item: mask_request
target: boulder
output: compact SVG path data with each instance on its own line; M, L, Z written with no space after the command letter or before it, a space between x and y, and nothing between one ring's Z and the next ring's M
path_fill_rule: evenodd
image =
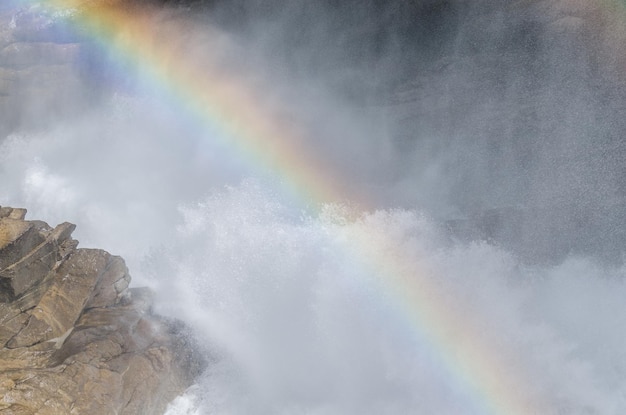
M24 209L0 208L0 414L64 414L124 414L129 415L162 413L167 403L183 392L205 366L183 324L156 316L151 311L151 292L147 289L129 288L130 276L123 260L102 250L77 248L78 242L70 237L75 225L64 223L53 228L40 221L26 221Z

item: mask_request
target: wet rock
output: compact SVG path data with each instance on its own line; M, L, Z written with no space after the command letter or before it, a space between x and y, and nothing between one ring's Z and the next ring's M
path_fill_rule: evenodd
M4 288L0 296L0 300L9 301L14 299L39 282L49 273L60 258L61 254L60 248L73 243L67 241L74 228L73 224L65 223L60 225L55 229L40 243L16 261L12 253L0 248L0 256L6 261L14 261L10 266L6 266L0 258L0 265L4 268L0 273L0 286ZM12 250L20 251L30 246L30 243L25 243L23 235L7 245L18 247ZM0 219L0 222L4 221L4 227L21 226L28 222L8 219ZM42 236L42 232L35 232L36 236L32 236L36 243ZM44 230L31 224L29 230L34 229Z
M5 269L9 266L17 263L33 250L36 246L43 242L44 238L38 231L32 223L27 222L16 219L9 218L0 219L1 226L0 237L0 269Z
M24 220L25 209L0 208L0 278L2 282L0 309L0 414L124 414L129 415L162 413L167 403L185 390L204 366L191 341L179 324L154 316L151 311L151 292L147 289L129 289L130 276L123 260L102 250L77 248L77 242L70 237L75 225L65 223L53 228L42 222Z

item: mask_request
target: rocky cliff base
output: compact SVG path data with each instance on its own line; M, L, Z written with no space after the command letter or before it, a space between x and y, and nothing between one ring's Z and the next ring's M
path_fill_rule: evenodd
M123 260L102 250L92 249L77 249L78 242L70 237L75 225L66 222L53 228L41 221L25 221L26 210L1 207L0 215L0 414L22 415L109 414L130 415L163 413L167 404L189 386L202 365L182 325L156 316L150 312L151 296L148 289L129 289L130 276Z

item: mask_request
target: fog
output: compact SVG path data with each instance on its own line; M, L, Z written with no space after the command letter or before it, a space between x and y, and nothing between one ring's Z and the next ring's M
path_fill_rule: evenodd
M0 100L4 135L0 142L0 204L28 208L28 218L78 224L74 235L84 247L99 247L126 258L135 285L154 288L156 312L182 320L192 328L210 364L195 386L169 406L168 414L478 414L489 413L620 414L626 410L626 323L624 249L624 88L618 57L624 48L623 9L617 2L583 7L573 2L424 1L420 2L232 2L142 2L118 28L117 39L129 34L122 29L142 22L142 47L179 58L171 62L124 59L111 47L86 29L79 10L26 2L1 5ZM246 152L249 138L223 128L217 112L198 114L185 99L174 99L178 86L154 80L150 68L156 65L212 80L217 105L255 134L262 128L277 134L266 142L268 154L287 146L298 151L290 168ZM321 200L308 187L294 192L289 182L305 187L313 183L340 190L336 200ZM429 289L438 295L432 315L409 300ZM431 325L449 322L437 313L454 316L459 332L437 338ZM301 181L299 167L315 170L314 181ZM498 394L486 384L492 377L504 385ZM467 361L484 354L493 365ZM226 90L244 96L233 105ZM482 345L477 354L469 345Z

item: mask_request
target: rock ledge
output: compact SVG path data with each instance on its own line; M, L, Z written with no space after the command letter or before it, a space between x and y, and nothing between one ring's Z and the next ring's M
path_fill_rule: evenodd
M78 242L70 237L75 225L66 222L52 229L43 221L25 221L26 210L0 207L0 414L23 415L109 414L128 415L163 413L167 403L185 390L202 369L203 364L182 324L161 318L150 313L151 293L148 289L129 289L130 276L123 260L102 250L77 248Z

